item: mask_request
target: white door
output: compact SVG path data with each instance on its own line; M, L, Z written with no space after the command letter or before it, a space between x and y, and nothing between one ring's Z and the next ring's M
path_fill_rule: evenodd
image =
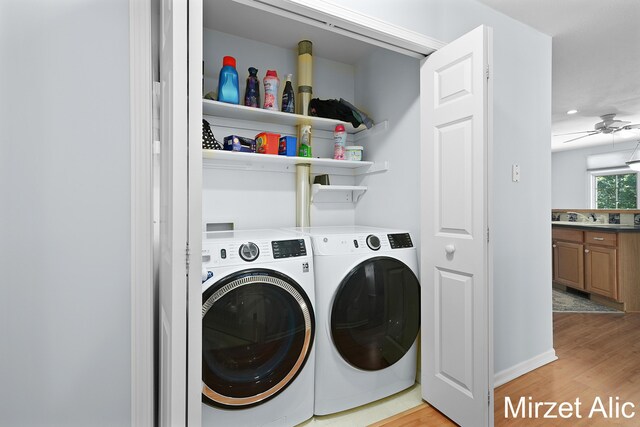
M161 110L160 151L160 228L159 293L160 370L159 420L161 426L186 426L187 354L187 278L186 247L188 226L187 209L187 108L187 50L187 5L185 1L161 0L160 49Z
M491 426L493 410L491 284L489 280L488 217L487 191L490 132L491 91L488 79L490 66L491 34L489 28L481 26L430 55L421 65L421 120L422 124L421 169L421 252L422 318L422 396L428 402L461 426Z

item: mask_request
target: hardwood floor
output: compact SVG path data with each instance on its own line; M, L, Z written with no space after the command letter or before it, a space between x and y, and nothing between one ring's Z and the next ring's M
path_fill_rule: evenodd
M554 345L558 360L514 380L496 389L494 410L495 426L640 426L640 313L629 313L624 315L604 314L554 313ZM531 402L571 402L575 415L575 401L579 398L578 412L582 418L550 419L542 418L548 406L541 407L539 418L505 418L505 400L507 396L515 406L522 396L528 403L531 396ZM456 425L426 403L378 423L374 427L456 426ZM634 406L626 405L626 414L636 413L628 419L613 412L607 419L601 411L594 411L592 418L588 416L598 396L604 405L596 407L608 411L610 397L614 409L629 401ZM559 415L556 409L553 414Z

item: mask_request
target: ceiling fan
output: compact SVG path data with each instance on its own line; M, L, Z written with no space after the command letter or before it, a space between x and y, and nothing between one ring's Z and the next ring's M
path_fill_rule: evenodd
M594 130L575 132L556 135L554 136L558 136L580 134L587 134L577 137L562 142L565 143L598 134L611 134L623 130L636 129L640 129L640 124L629 124L632 123L628 121L616 120L615 118L616 114L606 114L599 117L603 120L594 125Z

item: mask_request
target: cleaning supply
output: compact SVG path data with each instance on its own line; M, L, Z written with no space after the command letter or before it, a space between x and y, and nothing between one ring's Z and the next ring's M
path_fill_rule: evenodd
M296 156L297 146L297 138L293 136L281 136L279 140L279 147L278 154L286 156Z
M260 108L261 101L260 94L260 84L259 79L257 76L258 69L251 67L248 69L249 75L247 78L245 94L244 101L244 105L251 107Z
M279 79L275 70L268 70L263 80L265 94L264 99L264 103L263 108L265 109L278 111L278 99Z
M236 61L234 57L228 56L224 56L223 61L223 66L220 72L218 87L218 101L235 104L239 104L239 93L238 74L236 70Z
M285 87L284 88L282 98L282 112L295 113L295 106L294 91L292 85L291 78L292 80L292 74L288 74L286 77Z
M346 132L344 125L338 124L335 128L333 136L334 142L334 160L344 160L345 158Z
M299 150L298 157L312 157L311 140L311 125L303 125L301 128L301 137L300 146Z
M256 153L264 154L268 154L279 155L279 144L280 134L273 133L267 132L262 132L255 136L256 146Z
M348 146L345 150L345 160L356 161L361 161L362 159L363 150L363 146Z

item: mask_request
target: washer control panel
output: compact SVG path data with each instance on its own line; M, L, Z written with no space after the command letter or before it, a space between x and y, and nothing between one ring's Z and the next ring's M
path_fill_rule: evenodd
M398 234L388 234L387 236L389 240L390 245L392 249L407 248L412 248L413 246L411 238L409 233L400 233Z
M288 240L272 241L271 243L273 255L274 259L294 257L303 256L307 255L306 247L304 239L294 239L292 240Z

